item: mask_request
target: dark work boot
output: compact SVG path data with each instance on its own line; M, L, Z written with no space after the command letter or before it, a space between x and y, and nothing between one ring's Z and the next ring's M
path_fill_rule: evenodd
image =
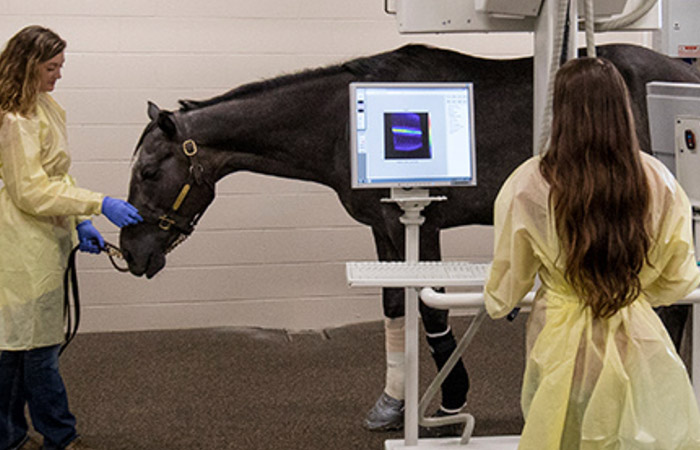
M38 440L31 436L26 436L20 443L10 447L10 450L41 450L42 444Z
M73 441L65 447L65 450L95 450L94 448L90 446L80 437L79 437Z

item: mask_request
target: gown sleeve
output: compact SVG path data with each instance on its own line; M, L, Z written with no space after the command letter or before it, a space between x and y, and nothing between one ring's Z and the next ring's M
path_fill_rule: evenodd
M506 316L522 299L533 287L535 279L540 263L535 254L530 234L526 224L530 222L527 206L518 196L518 184L511 178L503 186L497 197L494 208L494 255L492 265L485 286L485 306L487 311L492 318L500 318Z
M24 212L33 215L41 216L88 215L99 214L103 195L98 193L77 187L56 177L49 177L43 167L41 160L40 130L38 121L27 119L11 114L6 114L0 129L0 174L10 197L17 207Z
M658 236L650 256L651 268L656 277L644 290L648 300L653 306L669 305L683 298L696 288L700 282L700 272L698 268L694 250L692 227L692 209L687 196L677 181L673 180L674 186L671 203L661 220Z

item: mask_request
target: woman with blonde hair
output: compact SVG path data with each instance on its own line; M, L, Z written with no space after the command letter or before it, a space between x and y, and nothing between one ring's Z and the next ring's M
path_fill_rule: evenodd
M141 220L137 210L127 202L77 187L69 174L70 158L67 147L65 113L50 95L61 76L66 42L49 29L38 26L27 26L11 38L0 56L0 176L4 185L0 191L0 450L39 449L39 443L29 439L25 410L27 405L33 426L43 437L43 449L89 449L76 432L75 419L69 410L66 390L58 368L59 348L64 339L63 274L77 232L81 250L97 254L105 242L90 221L90 216L102 213L119 228Z
M495 241L493 265L485 289L487 310L494 319L507 315L533 286L536 274L541 280L527 325L527 359L521 399L525 423L520 443L520 449L587 449L672 450L700 448L700 413L686 370L653 307L672 304L690 293L700 282L692 239L691 207L688 198L664 164L639 149L625 81L612 63L603 59L587 58L568 61L556 75L551 138L546 154L529 159L513 172L499 193L495 206Z

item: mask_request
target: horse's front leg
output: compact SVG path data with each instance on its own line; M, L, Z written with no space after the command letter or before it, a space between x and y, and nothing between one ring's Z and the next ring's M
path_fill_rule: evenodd
M365 420L365 425L369 430L382 431L399 429L403 427L403 416L405 381L404 358L405 342L404 289L384 288L383 296L386 361L386 377L384 390ZM456 346L454 337L448 323L448 312L431 308L420 302L420 313L432 355L438 370L442 368ZM440 414L456 413L464 406L469 385L468 374L460 359L442 386L442 398ZM403 260L403 228L387 234L385 229L372 228L380 261ZM424 225L421 229L420 260L440 260L439 228ZM458 434L460 430L450 430L440 429L438 433Z
M404 393L405 380L404 363L404 289L396 288L382 288L382 299L384 318L386 370L384 389L365 419L364 424L367 429L374 431L387 431L403 429ZM402 233L403 228L397 221L394 230L388 230L383 222L380 226L373 226L372 230L379 261L402 261L403 254L404 237Z

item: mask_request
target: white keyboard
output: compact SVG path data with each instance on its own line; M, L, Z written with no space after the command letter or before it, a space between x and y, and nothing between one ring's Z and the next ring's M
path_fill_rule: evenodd
M346 267L346 276L350 287L431 287L454 286L483 286L490 267L489 263L446 262L347 262Z

